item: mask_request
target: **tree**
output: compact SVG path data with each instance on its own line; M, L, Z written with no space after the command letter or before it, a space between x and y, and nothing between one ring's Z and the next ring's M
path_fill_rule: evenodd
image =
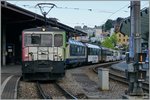
M105 31L110 30L112 27L113 29L113 20L109 19L108 19L105 24L104 27Z
M111 39L108 37L102 42L102 46L109 48L112 48L113 50L113 44L111 43Z
M113 33L113 34L110 38L110 39L112 42L115 47L117 43L117 37L115 33Z
M115 32L111 37L107 37L101 44L102 44L102 46L113 49L115 49L116 44L117 42L117 38Z

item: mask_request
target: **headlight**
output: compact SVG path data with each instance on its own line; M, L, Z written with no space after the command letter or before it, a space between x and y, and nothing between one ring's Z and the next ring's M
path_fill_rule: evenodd
M25 54L25 57L28 57L28 54Z
M62 57L61 53L60 55L59 53L59 57Z
M42 31L46 31L46 29L44 28L42 28Z

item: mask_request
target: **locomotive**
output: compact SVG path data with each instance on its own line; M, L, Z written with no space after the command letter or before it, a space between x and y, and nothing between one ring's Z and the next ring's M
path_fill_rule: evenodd
M65 74L65 65L64 61L65 57L65 52L66 44L65 39L66 35L65 31L57 28L51 27L37 27L39 28L35 28L27 29L23 30L22 35L22 75L24 80L54 80L62 78Z

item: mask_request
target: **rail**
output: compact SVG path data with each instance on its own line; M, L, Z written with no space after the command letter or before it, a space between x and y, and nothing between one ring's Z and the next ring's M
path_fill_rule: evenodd
M118 70L116 70L116 73L114 70L116 69L112 69L109 71L109 77L110 79L118 81L124 84L129 85L127 78L125 76L118 74ZM142 85L143 90L144 90L148 92L149 92L149 83L147 82L143 82L143 87ZM93 67L93 71L98 74L98 69L97 71L98 67ZM111 66L111 64L108 65ZM112 70L113 70L114 71L110 71ZM100 65L99 67L101 67Z
M37 87L42 98L43 99L52 99L52 97L44 93L44 91L43 91L39 82L37 82Z
M59 90L61 90L64 95L65 95L66 99L76 99L77 100L77 98L64 89L57 83L55 83L55 84Z

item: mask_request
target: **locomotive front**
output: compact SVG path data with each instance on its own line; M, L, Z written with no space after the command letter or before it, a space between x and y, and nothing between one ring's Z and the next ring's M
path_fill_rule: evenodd
M64 31L57 28L48 27L44 28L40 27L41 28L36 28L28 29L24 30L22 34L22 75L24 80L56 80L62 78L65 74L65 66L64 62L65 56L65 44L66 35Z

